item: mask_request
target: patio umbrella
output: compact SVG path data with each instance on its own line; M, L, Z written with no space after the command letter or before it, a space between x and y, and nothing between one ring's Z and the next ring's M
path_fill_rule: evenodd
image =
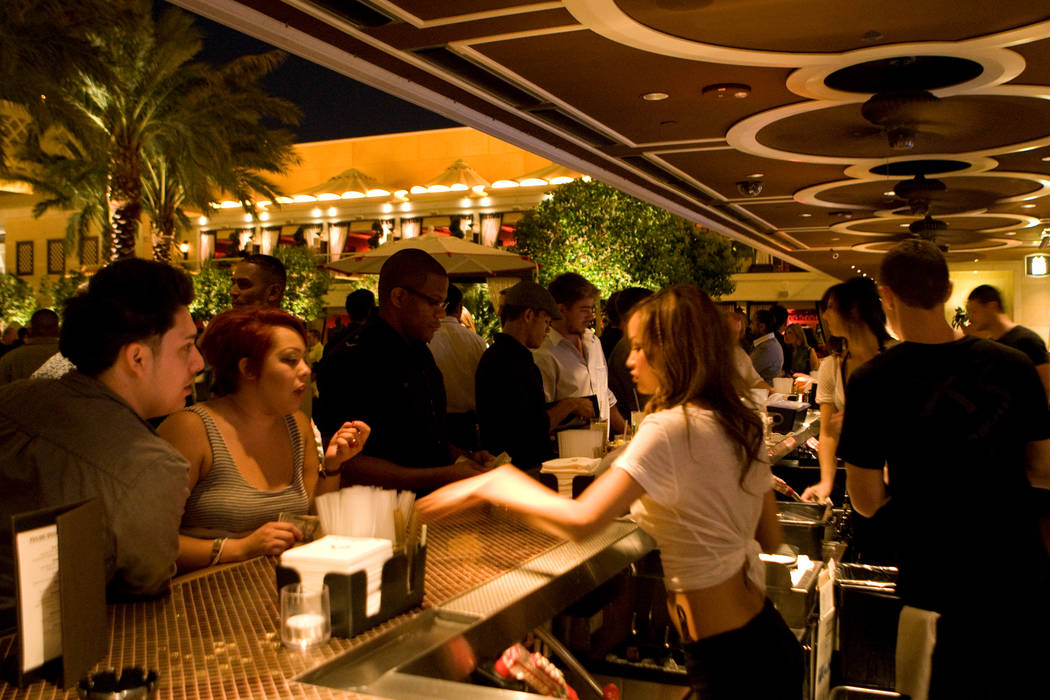
M365 253L349 255L329 264L328 268L348 274L379 274L382 265L390 256L404 249L415 248L428 253L439 261L451 278L475 278L509 276L530 278L537 266L534 261L524 256L473 243L454 237L428 233L421 236L389 242Z

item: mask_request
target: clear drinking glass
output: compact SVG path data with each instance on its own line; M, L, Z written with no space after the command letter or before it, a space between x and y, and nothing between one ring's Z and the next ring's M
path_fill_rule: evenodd
M305 650L327 642L331 636L330 607L329 588L323 584L319 589L306 587L299 583L284 585L280 590L280 622L281 640L287 648L295 650Z

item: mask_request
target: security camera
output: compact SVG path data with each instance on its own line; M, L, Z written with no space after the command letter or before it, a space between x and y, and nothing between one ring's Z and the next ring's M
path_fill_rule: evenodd
M741 195L751 197L756 197L763 191L764 184L761 180L744 180L736 183L737 188Z

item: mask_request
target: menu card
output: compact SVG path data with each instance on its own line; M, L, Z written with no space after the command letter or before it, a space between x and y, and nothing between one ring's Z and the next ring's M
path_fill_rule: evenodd
M65 688L72 687L106 651L105 576L102 549L102 510L97 500L83 502L16 515L12 518L19 647L15 678L20 686L40 678L58 682Z

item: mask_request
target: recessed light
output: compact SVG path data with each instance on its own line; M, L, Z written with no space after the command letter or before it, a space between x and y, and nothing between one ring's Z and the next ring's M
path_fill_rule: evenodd
M833 237L832 236L831 241L837 241L841 240L840 237Z
M811 217L813 215L810 213L800 213L799 216L805 218Z
M1008 232L1005 232L1005 235L1007 235L1011 236L1016 235L1016 232L1012 231Z
M1040 159L1043 161L1047 161L1050 162L1050 156L1047 156Z
M669 94L662 92L651 92L642 95L642 99L648 101L660 101L665 100L669 98Z
M1027 208L1032 209L1030 208L1034 208L1038 205L1029 203L1028 204L1024 204L1020 206L1023 208Z
M882 193L883 195L888 197L895 196L895 192L891 190L892 191L887 191Z
M757 179L762 178L764 177L764 173L758 172L747 175L746 177L752 179Z
M702 95L708 97L715 99L735 98L740 99L746 98L750 95L751 87L745 84L729 83L706 85L702 90Z

